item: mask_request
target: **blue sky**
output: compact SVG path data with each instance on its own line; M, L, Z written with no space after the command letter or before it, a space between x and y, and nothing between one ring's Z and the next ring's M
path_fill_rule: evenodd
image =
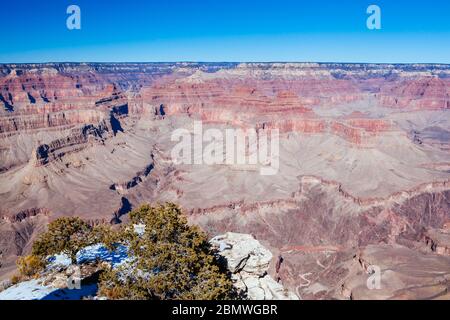
M30 0L2 0L0 26L1 33L0 62L95 61L278 61L359 62L425 62L450 63L450 0L431 0L427 1L405 0L246 0L69 0L46 1ZM366 26L366 9L371 3L381 7L382 30L368 30ZM66 26L66 8L74 3L81 8L81 30L68 30Z

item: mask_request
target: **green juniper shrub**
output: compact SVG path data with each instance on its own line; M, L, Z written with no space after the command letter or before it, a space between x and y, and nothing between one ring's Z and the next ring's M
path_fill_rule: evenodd
M220 265L210 247L206 234L197 227L188 225L187 220L177 205L170 203L154 207L144 205L130 214L131 225L141 224L145 225L145 231L141 234L130 232L131 228L123 229L123 235L122 239L126 239L131 254L135 259L131 266L107 271L102 274L100 284L100 294L104 295L111 299L229 299L235 298L235 292L231 280L224 267Z
M77 217L63 217L55 220L48 225L48 230L44 233L33 243L32 250L32 254L44 258L47 256L62 253L66 253L71 259L72 263L76 263L76 253L81 249L96 242L96 240L92 233L92 228L88 223Z

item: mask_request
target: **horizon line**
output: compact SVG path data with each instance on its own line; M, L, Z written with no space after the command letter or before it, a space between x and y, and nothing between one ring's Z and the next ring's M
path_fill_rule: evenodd
M276 64L274 63L286 64L290 63L297 64L355 64L371 65L369 64L378 65L441 65L450 66L450 63L438 62L350 62L324 61L320 62L316 61L285 61L281 60L265 61L209 61L179 60L177 61L55 61L33 62L0 62L0 65L31 65L35 64L39 65L52 64L124 64L163 64L161 63L174 64L186 63L195 64L241 64L245 63L252 64Z

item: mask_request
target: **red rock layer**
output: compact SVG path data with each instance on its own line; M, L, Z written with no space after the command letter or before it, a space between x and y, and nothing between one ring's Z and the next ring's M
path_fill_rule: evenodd
M57 127L68 127L79 124L90 123L97 123L105 118L105 114L99 110L66 110L68 111L53 112L41 114L14 116L4 117L0 118L0 133L11 133L21 131Z
M402 108L431 110L438 109L450 109L450 80L433 77L427 77L425 78L421 78L407 79L399 82L397 81L388 85L383 86L379 95L379 99L382 105L389 107Z

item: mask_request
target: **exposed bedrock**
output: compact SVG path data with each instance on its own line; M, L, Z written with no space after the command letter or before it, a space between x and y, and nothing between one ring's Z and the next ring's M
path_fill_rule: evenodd
M227 264L227 268L231 273L232 279L236 288L249 299L254 300L299 300L296 295L283 287L280 283L274 280L268 273L270 263L273 257L271 252L265 248L256 240L251 235L227 232L228 233L214 237L210 241L213 248L218 251L218 256L224 258Z
M128 190L134 187L135 187L144 181L144 180L150 173L154 167L154 165L150 163L144 170L137 172L133 178L127 181L123 182L115 183L110 186L110 189L116 191L120 194L126 194Z
M60 159L67 154L76 152L84 148L87 143L96 141L98 143L102 143L109 133L111 127L104 120L96 126L92 125L83 125L82 127L73 129L68 136L52 141L48 144L44 144L37 147L33 160L35 164L35 166L44 165L51 161Z
M89 123L96 123L106 118L103 112L92 110L72 110L68 111L54 112L51 113L22 116L16 116L0 117L0 133L6 135L30 130L43 129L49 129L57 127L71 126Z

